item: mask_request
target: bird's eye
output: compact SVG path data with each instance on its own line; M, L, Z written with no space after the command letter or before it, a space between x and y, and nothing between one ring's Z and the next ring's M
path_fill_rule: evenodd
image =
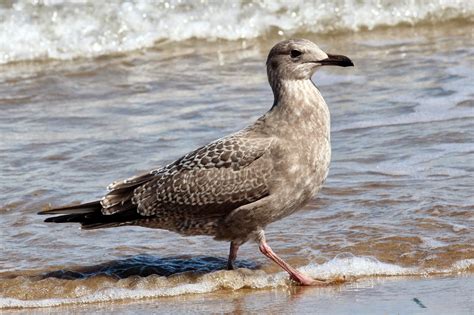
M301 51L297 50L291 50L290 53L291 58L295 58L301 55L302 53Z

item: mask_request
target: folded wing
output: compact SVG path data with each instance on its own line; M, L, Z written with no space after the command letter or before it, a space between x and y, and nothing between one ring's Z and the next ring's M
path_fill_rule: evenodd
M109 193L100 201L68 207L63 207L41 212L39 214L65 214L61 216L46 219L47 222L80 222L83 228L98 228L132 224L144 219L156 216L169 216L191 220L222 217L240 206L254 202L268 195L268 180L273 167L267 154L272 140L268 138L243 138L238 134L213 142L186 155L165 167L109 185Z

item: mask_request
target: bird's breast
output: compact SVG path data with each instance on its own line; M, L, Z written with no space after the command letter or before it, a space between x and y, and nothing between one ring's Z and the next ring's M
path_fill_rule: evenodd
M331 155L331 149L329 139L320 133L319 135L313 135L313 139L307 139L301 142L294 141L290 141L283 145L284 149L280 153L278 161L276 162L275 169L277 181L275 183L276 190L281 189L283 186L286 191L282 192L282 196L287 196L286 199L281 201L282 207L287 208L289 213L293 212L302 206L312 198L321 188L326 178L328 173ZM275 195L281 192L275 191Z

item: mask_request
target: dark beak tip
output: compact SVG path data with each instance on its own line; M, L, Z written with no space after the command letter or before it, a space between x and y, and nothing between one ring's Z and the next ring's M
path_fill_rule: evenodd
M354 63L352 61L352 60L345 56L341 55L336 55L328 54L328 58L324 60L323 59L322 65L331 65L345 67L349 67L354 66Z
M354 65L354 64L351 59L347 58L349 57L344 56L340 55L342 56L337 56L336 60L334 64L342 67L353 67Z

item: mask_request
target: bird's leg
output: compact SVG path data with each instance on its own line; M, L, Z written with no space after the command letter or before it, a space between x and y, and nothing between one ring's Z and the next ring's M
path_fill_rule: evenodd
M315 285L322 282L315 279L310 278L292 267L275 254L268 244L266 242L264 232L260 231L257 236L257 240L259 244L259 248L262 253L266 256L272 260L282 268L289 273L291 279L297 282L302 285Z
M235 262L237 255L238 250L241 244L241 243L235 241L231 241L230 246L229 254L228 258L227 267L228 270L234 270L235 268L234 262Z

